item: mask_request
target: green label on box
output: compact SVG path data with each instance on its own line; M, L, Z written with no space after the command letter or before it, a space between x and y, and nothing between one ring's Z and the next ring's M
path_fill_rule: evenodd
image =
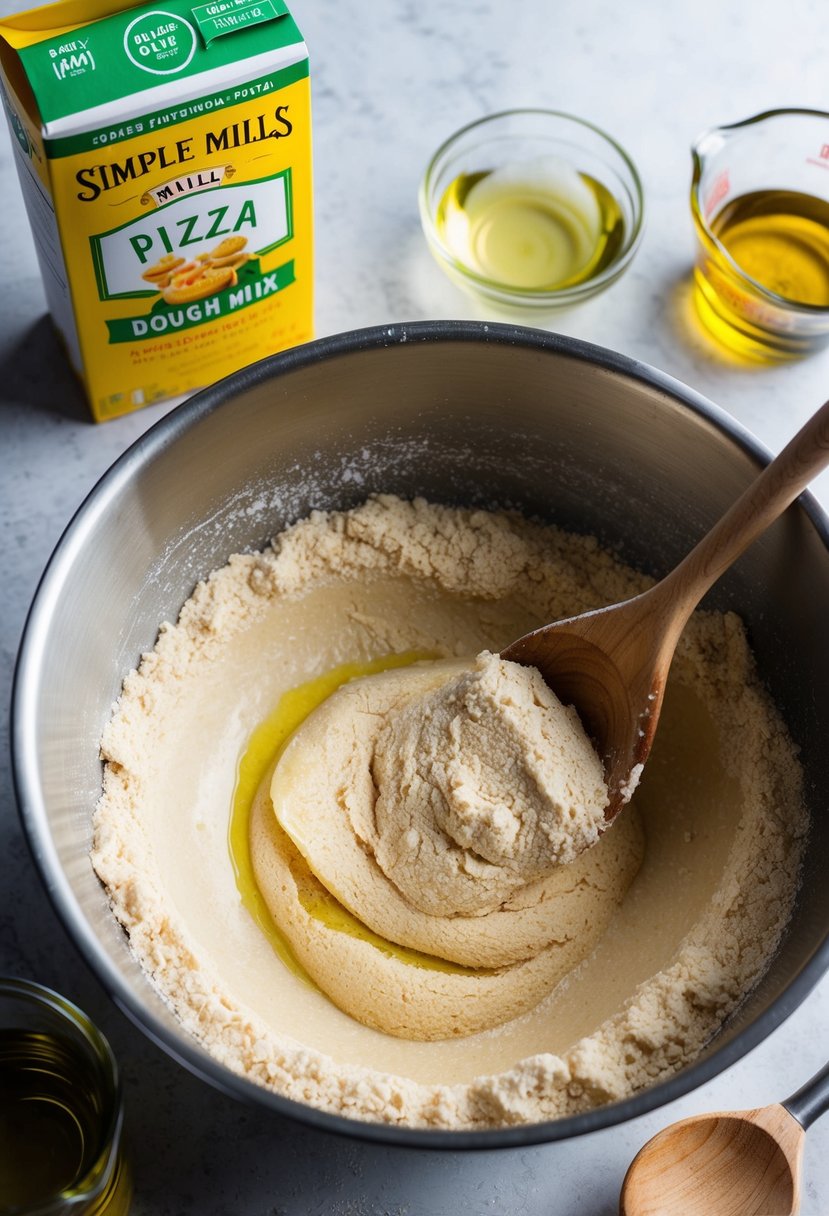
M282 0L216 0L193 8L191 0L161 0L159 6L127 9L68 33L53 35L20 50L19 55L45 123L128 98L132 113L141 112L140 93L173 84L215 69L230 68L248 58L272 55L272 68L290 64L290 54L278 54L296 47L295 61L306 58L301 35ZM218 37L229 32L237 35L231 39Z
M206 46L215 38L281 17L287 12L286 5L279 0L211 0L213 2L193 7L192 14Z
M190 63L196 50L196 31L189 21L172 13L151 12L139 14L127 27L124 33L123 42L125 54L133 66L151 74L161 76L175 75L183 71Z

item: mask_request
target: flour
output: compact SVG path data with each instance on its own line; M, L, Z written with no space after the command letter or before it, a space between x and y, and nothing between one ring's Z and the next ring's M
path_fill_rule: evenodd
M375 1031L348 1028L320 995L293 989L274 958L268 980L285 1001L262 1000L242 963L236 936L254 953L258 934L233 900L225 841L229 803L201 773L223 750L218 724L243 715L253 658L226 708L229 677L249 638L268 628L273 650L256 659L291 684L302 683L299 662L335 666L349 645L373 652L435 646L449 657L500 647L534 625L612 602L645 589L647 580L613 560L595 542L508 516L438 507L381 496L348 513L315 513L258 554L238 556L195 589L176 625L162 625L156 647L129 676L102 741L104 789L96 814L92 860L139 960L189 1032L226 1066L287 1097L354 1118L436 1128L481 1128L536 1121L577 1113L664 1080L693 1059L760 977L779 941L791 910L806 825L795 749L759 682L740 621L733 615L696 613L681 639L670 681L702 707L714 743L692 760L702 774L719 764L718 789L734 790L729 807L714 800L690 831L665 788L666 846L647 807L647 790L661 780L656 747L633 801L646 809L647 861L607 934L607 948L631 978L623 992L610 988L602 944L538 1008L500 1031L445 1044L396 1045ZM678 928L669 923L684 882L690 920ZM551 1051L545 1044L570 1026L580 1028ZM651 953L656 961L651 973L637 973ZM336 618L343 637L326 641ZM416 593L417 610L404 611Z

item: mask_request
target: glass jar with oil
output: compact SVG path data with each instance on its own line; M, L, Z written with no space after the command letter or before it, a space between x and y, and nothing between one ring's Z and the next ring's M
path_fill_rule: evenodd
M615 142L592 125L562 113L540 110L521 110L492 115L459 131L438 150L426 171L420 190L421 220L432 252L450 277L472 293L503 306L543 309L566 307L587 298L613 282L629 264L641 236L643 204L641 185L633 162Z
M455 257L488 281L522 291L560 291L588 282L614 262L624 238L624 221L619 204L607 188L588 174L581 174L559 157L547 156L473 174L461 173L451 182L439 204L435 219L435 230Z
M78 1008L51 990L25 980L0 977L0 1211L10 1216L128 1216L132 1195L132 1180L122 1147L123 1112L116 1065L106 1040Z
M778 110L705 133L692 148L694 163L691 206L699 246L694 274L696 311L708 331L733 354L767 362L807 354L829 341L829 113L801 110Z

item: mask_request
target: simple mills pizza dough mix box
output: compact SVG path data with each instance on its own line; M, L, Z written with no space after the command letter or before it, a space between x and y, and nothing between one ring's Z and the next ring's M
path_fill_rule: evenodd
M85 383L94 418L101 421L158 400L181 397L257 359L312 337L312 197L309 69L307 47L283 0L162 0L159 5L66 0L0 22L4 96L20 177L51 311L73 364Z

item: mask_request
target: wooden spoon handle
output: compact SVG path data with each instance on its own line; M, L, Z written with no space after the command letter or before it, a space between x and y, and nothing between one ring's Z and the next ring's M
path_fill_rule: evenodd
M681 628L707 590L742 553L756 539L773 523L821 470L829 464L829 400L817 411L774 460L769 463L726 513L686 557L658 586L668 589Z
M824 1067L793 1095L781 1105L806 1129L829 1109L829 1062Z

